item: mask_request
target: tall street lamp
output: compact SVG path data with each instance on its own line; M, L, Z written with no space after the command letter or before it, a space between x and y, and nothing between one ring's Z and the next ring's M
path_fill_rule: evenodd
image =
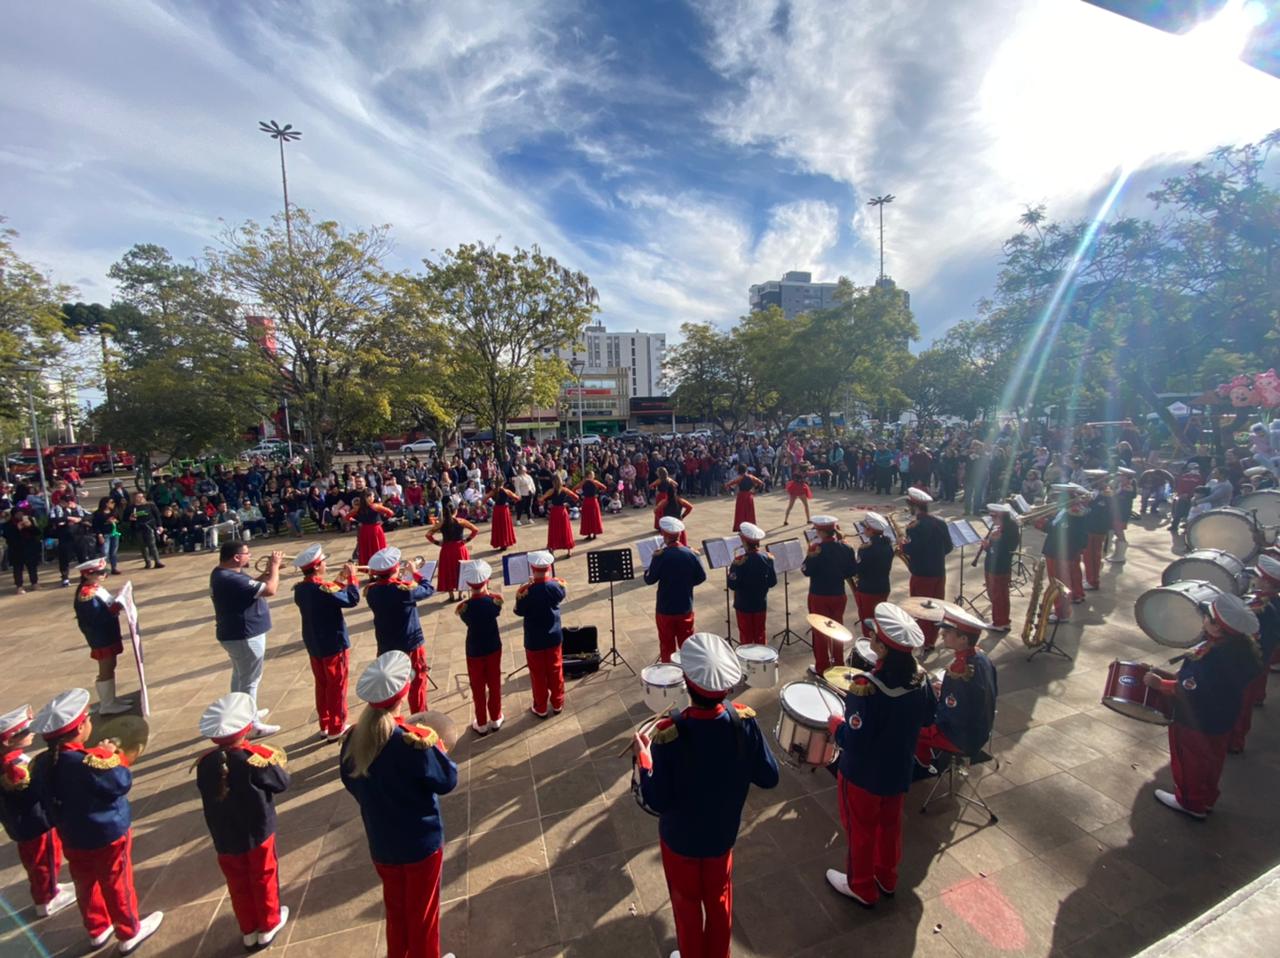
M884 206L894 201L895 197L892 193L871 198L868 202L868 206L877 207L879 211L879 244L880 260L879 279L883 280L885 275L884 268L884 229L883 210Z
M34 378L40 371L37 367L24 365L16 365L12 367L15 371L27 374L26 387L30 417L33 432L32 437L39 475L46 507L46 516L51 510L51 502L44 465L43 454L43 449L38 429L38 423L34 401L33 382Z
M287 186L287 178L284 149L285 142L294 142L301 137L301 132L293 129L290 123L282 127L273 121L260 121L259 129L277 141L279 145L287 239L288 246L291 253L293 249L292 244L291 224Z
M583 442L584 429L583 416L583 386L582 377L586 364L583 359L574 358L570 363L570 368L577 382L579 431L580 469L581 474L585 477L585 446Z

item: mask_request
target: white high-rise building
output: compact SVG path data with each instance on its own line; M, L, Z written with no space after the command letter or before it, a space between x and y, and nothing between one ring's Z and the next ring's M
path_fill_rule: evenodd
M581 342L574 347L561 349L558 354L563 360L583 359L586 363L585 374L605 374L612 370L625 370L629 396L660 396L659 385L662 375L666 341L665 334L640 332L609 332L602 323L586 327Z

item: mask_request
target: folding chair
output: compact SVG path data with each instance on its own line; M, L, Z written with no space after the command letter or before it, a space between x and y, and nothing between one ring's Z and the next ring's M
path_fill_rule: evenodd
M995 824L999 819L979 794L979 782L969 782L969 772L972 766L994 762L993 770L999 770L999 761L987 749L990 745L990 738L984 747L980 747L975 753L944 753L948 764L941 770L933 787L919 810L924 814L935 798L953 798L960 802L980 807L988 813L990 824ZM938 794L945 780L947 786L945 792ZM957 785L957 775L962 779Z

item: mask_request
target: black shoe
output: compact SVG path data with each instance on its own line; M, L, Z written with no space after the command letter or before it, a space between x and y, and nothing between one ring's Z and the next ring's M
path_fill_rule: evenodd
M163 563L157 562L156 562L154 567L158 569L163 568L165 567Z

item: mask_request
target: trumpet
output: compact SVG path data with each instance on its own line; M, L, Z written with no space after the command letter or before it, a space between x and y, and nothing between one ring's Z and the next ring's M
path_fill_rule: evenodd
M410 560L406 559L401 561L398 568L399 575L409 575L415 572L425 564L426 558L422 555L417 555ZM366 565L355 565L356 571L365 574L370 574L370 567Z
M269 569L271 558L269 553L258 558L254 565L254 569L260 573L266 573ZM296 555L286 554L282 556L282 562L290 562L296 558Z

